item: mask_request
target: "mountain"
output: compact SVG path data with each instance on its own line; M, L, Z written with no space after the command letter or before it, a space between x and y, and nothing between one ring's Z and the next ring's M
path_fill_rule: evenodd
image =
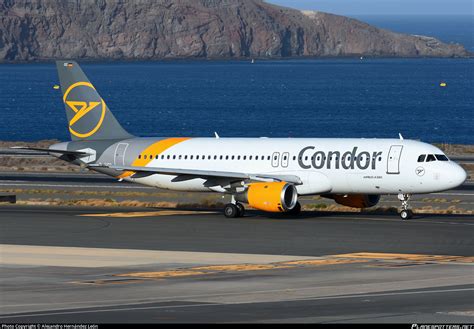
M461 57L470 55L461 44L445 44L432 37L400 34L377 28L354 19L320 12L305 12L273 5L260 0L133 0L127 1L109 0L4 0L0 5L0 61L22 61L64 58L85 59L152 59L175 58L222 58L267 57L274 58L308 56L346 56Z

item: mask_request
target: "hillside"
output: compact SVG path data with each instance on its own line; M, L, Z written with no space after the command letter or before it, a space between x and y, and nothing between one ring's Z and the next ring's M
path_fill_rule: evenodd
M377 28L353 19L320 12L305 12L271 5L259 0L145 0L123 1L101 0L67 1L45 0L4 0L0 5L0 61L22 61L64 58L87 59L152 59L175 58L230 58L253 57L344 56L455 57L468 55L463 46L443 43L434 38L400 34Z

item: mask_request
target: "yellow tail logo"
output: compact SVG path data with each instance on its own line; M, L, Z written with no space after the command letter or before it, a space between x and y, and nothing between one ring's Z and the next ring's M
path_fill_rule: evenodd
M75 113L69 124L69 131L75 136L81 138L86 138L91 136L97 132L103 123L106 111L106 106L104 101L98 96L96 101L78 101L77 98L81 98L77 92L73 92L76 88L80 87L79 91L83 93L88 93L84 88L90 88L95 92L93 85L88 82L77 82L69 87L64 94L63 99L64 103ZM99 106L101 105L100 109L101 111L100 117L92 122L90 131L80 132L76 131L71 127L93 110Z
M98 105L101 103L99 102L89 102L89 106L86 102L76 101L66 101L66 102L71 108L76 113L69 123L70 127L71 126L73 125L85 115L93 109Z

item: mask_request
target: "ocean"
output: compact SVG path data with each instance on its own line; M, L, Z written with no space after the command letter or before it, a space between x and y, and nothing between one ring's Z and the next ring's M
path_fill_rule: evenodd
M398 138L398 132L406 138L423 140L428 142L474 144L474 126L473 59L307 59L274 61L259 60L252 64L248 61L180 61L80 63L83 69L117 118L130 133L140 136L213 136L216 131L222 137L344 137L367 138ZM45 139L69 140L67 124L60 91L52 88L58 81L54 63L30 64L0 64L0 140L14 140L31 141ZM440 82L446 82L447 87L440 87Z

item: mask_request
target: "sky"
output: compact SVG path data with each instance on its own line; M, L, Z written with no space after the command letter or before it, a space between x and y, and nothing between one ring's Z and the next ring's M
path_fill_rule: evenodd
M293 8L304 10L315 10L349 16L354 15L450 15L474 15L474 0L266 0L267 2Z

